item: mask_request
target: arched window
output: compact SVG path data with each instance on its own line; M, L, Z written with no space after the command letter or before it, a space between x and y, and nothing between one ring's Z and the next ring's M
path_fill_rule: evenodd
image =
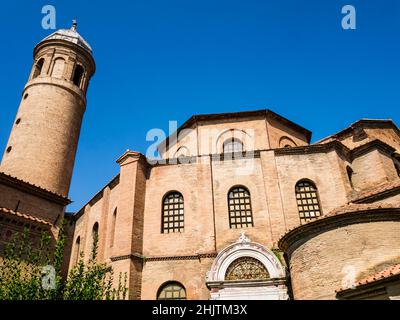
M44 62L44 58L42 58L34 65L34 69L33 73L32 78L33 79L39 76L41 73L43 66Z
M351 187L353 187L352 177L353 175L353 171L351 167L349 166L347 166L346 169L347 174Z
M168 282L160 287L157 294L157 299L160 300L186 300L186 291L183 285L178 282Z
M80 65L76 65L73 77L73 82L76 86L80 87L81 85L82 80L84 73L84 68Z
M280 138L279 143L280 148L286 148L295 147L297 146L295 142L290 138L286 136L284 136Z
M296 184L295 189L296 196L299 214L300 220L302 222L306 222L317 218L322 215L319 200L318 191L314 183L308 180L301 180Z
M184 200L182 194L178 192L170 192L165 196L163 200L162 219L162 233L184 232Z
M98 243L99 233L99 225L97 221L93 226L92 231L92 237L93 245Z
M63 78L64 72L65 60L62 58L58 58L56 59L55 59L52 71L52 77L57 78Z
M113 247L115 235L116 222L117 216L117 208L115 208L115 209L112 216L112 223L111 232L110 243L110 247Z
M254 258L250 257L242 257L233 261L228 268L225 275L225 280L268 280L270 277L269 273L265 266L258 260Z
M229 153L242 152L243 150L243 143L238 139L234 138L230 138L224 142L223 147L223 152L225 153Z
M247 188L242 186L238 186L230 189L228 193L228 200L229 218L230 228L235 228L252 227L253 223L250 193Z
M80 253L80 236L78 236L75 243L75 255L74 264L75 264L79 261Z
M393 156L393 161L396 171L397 174L400 178L400 155L396 153Z
M174 158L185 157L189 156L190 153L188 148L186 146L182 146L180 147L179 147L174 156Z

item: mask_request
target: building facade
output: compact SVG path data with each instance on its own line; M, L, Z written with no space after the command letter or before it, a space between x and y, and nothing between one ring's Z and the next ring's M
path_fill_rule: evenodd
M127 273L129 281L129 299L182 298L197 299L336 299L337 290L387 266L400 263L400 217L399 210L400 188L398 150L400 146L400 132L391 120L359 120L345 130L310 145L311 132L269 110L193 116L158 147L162 160L152 161L138 152L127 151L117 161L121 172L85 205L75 216L74 241L70 265L76 263L79 250L89 254L95 231L99 236L100 259L111 264L116 273Z
M159 159L149 159L139 152L128 150L117 159L119 173L71 218L67 229L69 242L66 265L70 268L75 265L81 252L88 258L97 234L99 241L98 260L112 265L116 276L127 274L129 299L376 299L399 299L400 229L400 131L391 120L360 120L340 132L312 144L310 131L268 109L242 112L193 116L158 146ZM0 167L0 206L1 246L5 245L12 234L27 226L35 233L50 229L56 237L65 209L82 119L86 105L86 90L96 67L90 46L77 32L74 23L72 28L57 31L39 43L34 50L34 63Z

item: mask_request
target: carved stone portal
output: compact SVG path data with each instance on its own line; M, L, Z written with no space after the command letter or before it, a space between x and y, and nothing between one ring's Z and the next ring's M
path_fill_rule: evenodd
M242 232L240 237L237 242L227 247L219 253L206 277L206 285L211 291L211 299L214 300L236 299L241 300L251 299L262 300L284 300L288 299L287 289L285 284L286 278L286 271L280 262L274 254L260 244L252 242Z

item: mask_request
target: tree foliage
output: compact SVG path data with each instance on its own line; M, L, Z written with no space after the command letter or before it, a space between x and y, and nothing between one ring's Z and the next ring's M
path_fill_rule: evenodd
M95 234L91 255L86 263L83 252L80 253L78 261L69 273L67 278L64 282L61 275L61 269L64 256L65 236L62 227L54 247L49 234L43 233L38 246L32 243L29 230L25 229L22 233L15 233L6 248L3 256L0 260L0 300L77 300L126 299L127 290L126 286L127 280L127 275L119 274L118 285L113 288L113 271L111 266L97 261L98 245L98 238Z

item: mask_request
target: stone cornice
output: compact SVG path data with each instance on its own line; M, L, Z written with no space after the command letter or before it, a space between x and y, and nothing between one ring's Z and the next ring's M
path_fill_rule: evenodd
M98 201L102 196L105 189L108 187L111 189L113 189L119 182L120 174L118 174L108 183L98 192L76 213L72 215L72 219L75 221L77 220L83 215L85 207L88 205L92 205Z
M347 157L351 156L350 155L350 149L340 142L335 140L324 144L318 144L303 146L294 147L286 148L282 148L274 149L274 153L278 156L283 155L299 155L317 153L325 153L332 150L336 150Z
M127 259L136 260L140 260L144 262L166 261L183 260L198 260L208 258L215 258L217 255L217 253L203 253L191 255L169 256L162 256L146 257L136 253L135 254L131 254L119 256L112 257L111 260L112 261L129 260Z
M144 155L138 152L132 151L128 149L128 150L123 153L116 161L118 164L122 165L126 164L124 163L127 159L131 158L137 161L144 159Z
M160 159L156 159L148 161L152 167L172 165L186 164L201 163L201 158L210 157L212 161L217 161L242 160L260 158L260 152L268 150L255 150L253 151L247 151L232 153L210 154L206 155L194 156L185 156L177 158Z
M371 151L376 149L385 153L389 155L391 155L397 150L387 144L377 139L375 139L352 150L351 152L351 156L352 160Z
M371 141L353 149L350 149L343 144L337 140L321 144L316 144L304 146L295 147L287 148L282 148L274 149L275 155L297 155L317 153L327 152L332 150L336 150L347 158L351 161L358 157L374 150L378 150L391 156L395 151L395 149L381 140L376 139Z
M184 156L179 158L157 159L146 160L150 167L166 166L170 165L191 164L202 162L199 159L210 156L212 161L242 160L249 159L260 158L261 152L273 151L276 156L313 154L318 153L324 153L335 150L340 154L350 161L357 157L374 149L380 150L388 154L392 154L395 150L390 146L379 140L374 140L367 143L352 150L351 150L339 141L335 140L330 142L322 144L317 144L286 148L264 149L227 154L207 154L196 156ZM130 156L139 159L145 158L142 154L128 150L116 161L119 163Z
M82 109L83 113L86 109L86 107L87 101L85 93L75 85L74 85L72 81L62 79L58 79L47 76L45 77L40 76L36 78L29 80L25 86L22 95L24 95L27 90L32 87L38 85L47 85L56 86L65 90L66 90L81 100L83 111Z
M400 208L381 208L377 207L368 209L356 210L339 214L323 216L318 219L299 226L289 231L278 241L278 245L281 250L285 252L294 245L300 244L302 240L312 237L324 232L341 227L353 224L374 222L381 221L400 221Z
M246 287L244 288L253 287L272 286L285 285L286 283L286 278L270 278L272 279L264 280L254 280L248 281L244 280L222 281L211 281L206 283L206 284L209 289L216 288L226 288L231 287L235 288Z

